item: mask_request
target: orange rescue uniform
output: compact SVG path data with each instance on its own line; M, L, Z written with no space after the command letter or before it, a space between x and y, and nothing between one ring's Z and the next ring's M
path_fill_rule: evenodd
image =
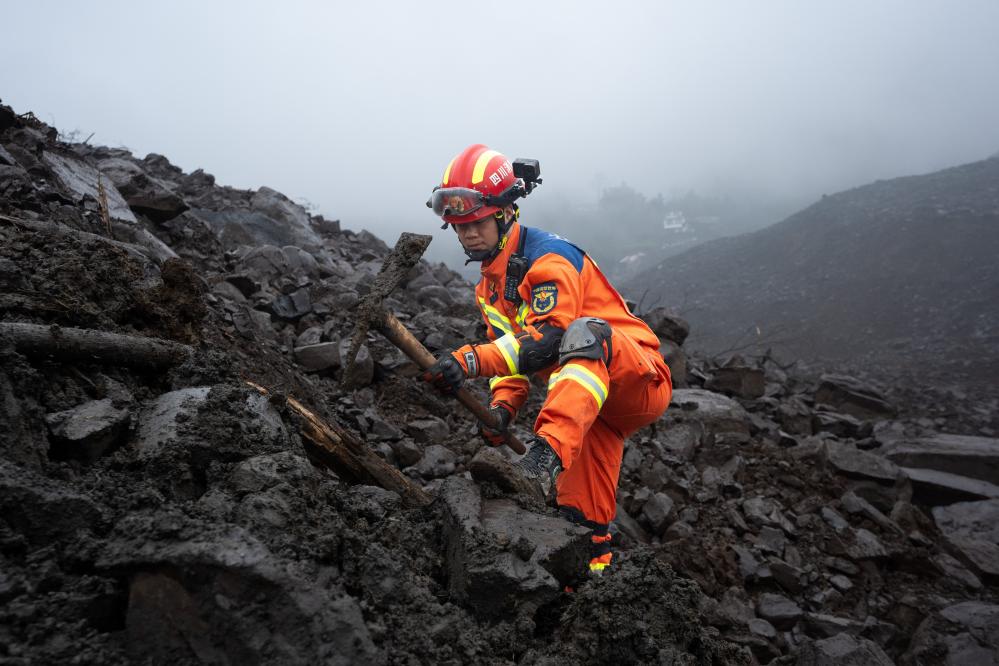
M566 516L593 529L594 555L590 569L600 570L610 562L609 525L616 513L616 492L625 438L659 418L669 403L672 391L670 372L658 350L660 340L642 320L631 314L626 304L589 256L566 240L554 234L514 223L506 236L501 252L483 265L475 294L492 343L464 346L452 354L468 372L465 352L474 351L477 362L472 374L491 378L492 403L505 402L518 411L526 401L530 384L517 359L525 333L539 340L544 323L565 331L574 320L596 316L611 326L609 366L604 359L571 358L561 367L556 361L534 373L547 382L548 393L534 426L535 432L545 438L559 455L564 469L557 479L557 501ZM505 299L504 294L509 257L516 250L526 258L529 266L519 287L520 305Z

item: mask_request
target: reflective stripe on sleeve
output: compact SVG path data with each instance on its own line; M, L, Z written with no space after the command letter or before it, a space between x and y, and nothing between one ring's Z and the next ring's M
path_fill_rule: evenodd
M485 314L489 322L498 334L503 335L513 333L513 326L509 319L502 314L499 310L487 304L484 298L478 298L480 307Z
M497 339L494 343L499 350L506 361L511 375L519 374L519 357L520 343L511 332Z
M576 382L590 393L593 397L597 404L599 410L607 399L608 391L602 380L589 370L581 366L572 364L565 366L558 372L557 376L553 375L553 379L549 379L549 390L551 390L556 383L565 380L570 380Z
M527 376L522 374L516 374L507 376L494 377L489 380L489 386L491 390L501 383L510 380L518 380L529 381Z

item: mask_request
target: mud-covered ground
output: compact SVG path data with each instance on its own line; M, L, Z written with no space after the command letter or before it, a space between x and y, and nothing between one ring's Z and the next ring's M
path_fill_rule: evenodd
M615 535L616 560L609 574L592 580L537 561L545 546L506 536L484 517L512 498L521 517L553 511L489 484L467 490L469 462L482 445L471 419L416 379L416 368L374 332L360 351L357 387L346 391L338 382L357 310L389 250L383 241L306 212L271 189L248 192L217 186L207 173L184 174L159 155L139 160L121 150L61 144L47 127L1 107L0 117L0 321L82 328L172 341L192 348L192 359L166 369L17 352L17 339L0 337L0 663L773 663L833 663L849 654L859 663L935 663L964 654L994 654L995 573L944 538L934 520L934 503L913 499L913 483L890 468L870 470L872 451L939 430L981 436L997 425L987 403L952 394L953 407L929 417L914 386L876 388L892 410L859 418L828 409L816 397L824 368L782 367L773 360L734 360L735 373L706 358L685 357L687 382L662 420L634 437L625 454ZM280 401L262 397L246 380L297 398L321 416L354 434L433 497L429 506L408 508L396 492L345 482L305 456L300 420ZM471 287L445 267L422 262L384 303L433 351L479 337ZM93 181L98 171L122 201L110 244ZM544 394L539 387L517 423L524 436ZM482 517L461 517L461 488L483 507ZM746 387L763 377L763 393Z

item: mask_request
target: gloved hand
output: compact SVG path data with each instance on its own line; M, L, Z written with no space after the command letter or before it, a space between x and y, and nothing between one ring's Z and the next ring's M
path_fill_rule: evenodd
M467 376L464 369L451 353L446 353L437 359L435 363L425 370L422 376L423 380L433 385L441 394L452 395L460 389Z
M514 408L505 402L499 401L490 406L489 411L494 417L499 425L497 429L492 429L485 425L480 423L480 433L485 441L492 446L500 446L504 444L506 440L509 426L516 414Z

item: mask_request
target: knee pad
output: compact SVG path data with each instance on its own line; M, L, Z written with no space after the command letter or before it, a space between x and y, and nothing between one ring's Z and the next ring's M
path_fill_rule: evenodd
M561 367L569 360L575 358L602 359L609 368L611 362L612 354L611 340L612 329L604 320L594 317L585 317L572 321L561 341L558 362Z
M535 339L527 332L518 336L518 341L520 345L518 364L519 371L526 374L532 373L555 363L558 357L560 344L564 334L564 330L544 321L536 330L542 335L539 339Z

